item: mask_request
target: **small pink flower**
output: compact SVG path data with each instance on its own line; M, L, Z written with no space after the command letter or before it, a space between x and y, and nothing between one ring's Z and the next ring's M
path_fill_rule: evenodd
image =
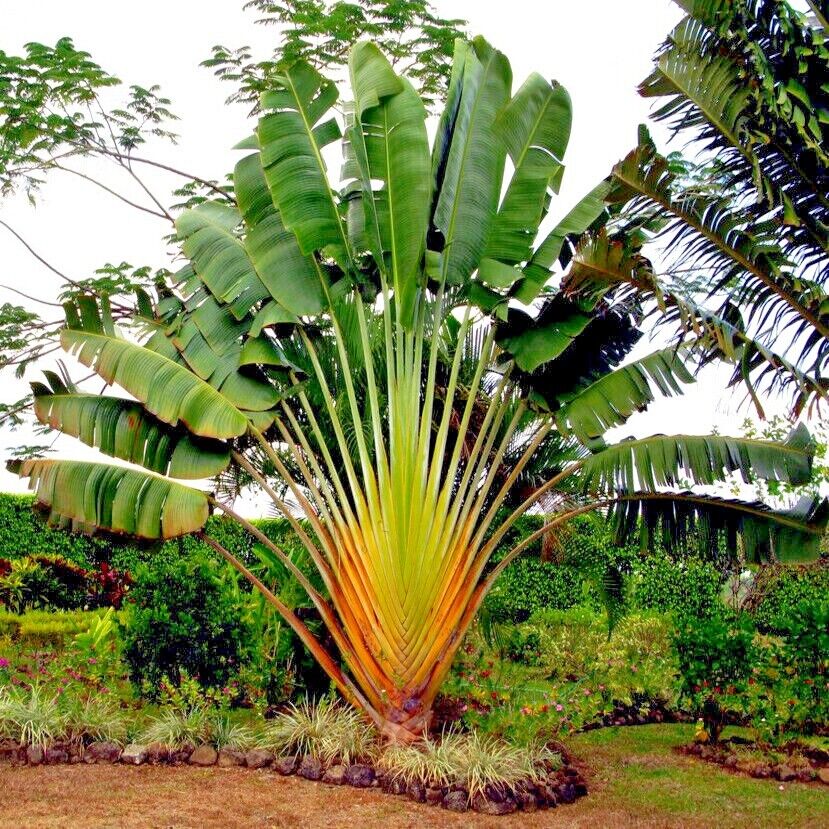
M6 658L0 658L0 669L10 668L10 661Z
M557 703L555 707L557 711L561 712L562 711L563 711L564 706L559 703Z

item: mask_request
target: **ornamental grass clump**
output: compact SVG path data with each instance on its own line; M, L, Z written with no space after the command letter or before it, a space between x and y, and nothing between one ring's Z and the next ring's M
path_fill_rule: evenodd
M105 696L96 695L84 699L76 698L71 700L65 709L65 738L78 742L107 741L122 745L127 741L128 729L127 720L119 705Z
M211 723L209 713L205 707L196 705L180 708L171 706L164 709L157 715L153 717L141 733L140 741L144 743L157 743L170 747L175 747L187 745L197 745L210 742L212 735Z
M66 715L61 709L58 695L47 691L42 686L34 685L28 688L23 688L18 686L0 689L0 734L22 745L44 748L65 736L66 728Z
M325 764L340 763L349 764L362 759L369 759L375 755L378 747L378 733L358 710L329 698L323 698L318 701L312 701L306 698L297 704L291 704L287 710L279 713L267 726L259 740L261 746L284 755L305 755L317 758Z
M30 484L54 525L164 539L196 532L263 593L350 704L359 707L388 741L415 742L429 729L434 701L480 605L504 569L538 539L586 512L602 511L624 535L658 532L668 545L697 542L706 553L737 550L749 561L814 559L829 515L827 502L811 498L780 514L762 505L689 493L684 483L710 485L738 474L797 484L809 481L815 444L802 426L783 443L721 436L661 435L609 443L605 436L660 395L678 395L693 378L688 348L663 348L621 365L642 335L642 311L619 282L598 286L578 237L607 219L610 199L628 198L603 181L547 232L540 233L562 179L572 117L570 97L563 87L534 73L515 91L509 60L481 38L457 42L445 108L430 147L423 100L373 43L359 42L350 53L352 104L340 107L336 86L305 61L273 68L265 85L253 134L244 140L228 193L181 212L175 221L184 267L169 277L160 272L157 296L140 291L134 309L91 294L67 303L61 346L123 395L85 391L63 372L32 385L37 418L127 464L33 458L10 464ZM321 626L311 625L205 528L211 510L221 510L255 537L305 590ZM315 571L311 578L283 549L233 509L233 499L246 486L265 494L292 526ZM510 531L522 515L541 503L545 525L513 546ZM322 754L321 737L305 723L287 743ZM328 171L329 146L340 139L344 163L339 178ZM704 360L742 357L730 339L724 352L711 345ZM610 259L625 252L610 233L600 240ZM213 478L204 488L184 483Z
M515 790L520 784L539 780L560 764L560 757L546 747L530 745L522 746L475 732L463 732L448 730L438 738L426 738L411 745L389 745L378 758L378 766L389 780L399 780L409 786L415 783L433 787L460 786L466 790L470 801L494 791L505 795Z

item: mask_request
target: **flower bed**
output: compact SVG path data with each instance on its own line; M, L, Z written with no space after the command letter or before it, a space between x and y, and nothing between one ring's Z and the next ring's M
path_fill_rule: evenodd
M245 751L229 746L217 750L212 744L185 745L172 748L160 743L142 744L132 743L122 747L111 741L59 741L44 747L37 745L26 746L8 740L0 742L0 761L15 765L70 764L175 765L187 764L202 767L241 767L285 776L292 775L331 785L348 785L358 788L379 788L384 792L458 812L470 810L489 815L509 814L518 810L533 811L571 803L587 794L587 786L578 769L572 765L566 752L561 748L558 768L549 767L534 780L527 779L507 788L491 784L472 794L461 784L439 785L418 781L405 782L404 777L375 763L363 762L346 764L338 762L327 764L313 755L278 755L264 748L251 748Z

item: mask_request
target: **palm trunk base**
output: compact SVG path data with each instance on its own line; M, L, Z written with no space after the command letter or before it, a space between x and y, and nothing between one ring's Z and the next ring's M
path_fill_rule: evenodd
M432 717L431 707L426 710L420 709L411 715L402 709L391 708L382 712L383 718L380 728L381 735L388 743L402 745L409 745L423 738L428 732Z

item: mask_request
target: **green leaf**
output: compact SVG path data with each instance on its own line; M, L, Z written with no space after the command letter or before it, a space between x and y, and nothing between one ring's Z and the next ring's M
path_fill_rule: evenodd
M109 336L65 328L61 333L61 343L64 349L76 355L80 362L94 370L109 383L116 383L142 402L148 411L166 423L174 426L181 422L193 433L199 436L226 439L242 435L247 430L247 418L218 391L182 366L159 354L135 344Z
M237 163L234 173L234 186L239 206L247 226L247 233L243 243L259 277L270 295L290 315L310 315L320 313L324 305L324 292L319 271L312 256L303 254L295 235L285 228L279 213L275 207L262 169L260 154L247 155Z
M262 107L268 113L261 118L257 132L265 177L285 227L296 236L301 252L306 256L329 247L341 263L349 259L348 244L336 199L328 182L322 149L340 135L333 118L323 124L317 124L338 99L335 85L306 63L298 62L273 78L274 89L264 94L261 101Z
M185 431L170 426L149 415L138 402L113 397L71 392L52 375L52 389L38 383L32 383L35 415L40 422L74 437L108 455L141 465L152 471L183 479L201 479L215 476L226 468L230 460L229 447L217 441L192 437Z
M493 223L486 249L486 256L511 264L517 264L528 260L540 225L547 212L552 193L558 189L563 171L563 159L569 139L572 115L570 99L565 89L557 83L550 83L534 72L497 117L495 129L505 144L515 168L512 178Z
M667 396L683 394L680 384L694 382L694 376L689 372L676 348L668 348L653 353L604 375L569 398L555 415L559 429L563 434L572 433L582 442L587 442L599 437L612 427L623 424L635 412L644 410L654 399L654 388L663 395Z
M563 353L575 339L591 323L591 317L586 313L576 311L569 313L564 319L554 319L548 322L533 320L529 315L517 310L511 310L509 316L509 324L498 337L498 343L505 350L512 354L518 367L525 372L532 372L544 363L554 359Z
M429 146L425 123L426 111L420 98L408 80L398 79L386 59L373 44L363 43L354 48L350 61L352 84L355 90L356 120L349 132L362 187L367 232L376 240L373 251L380 267L390 275L401 323L408 328L413 322L422 259L425 249L431 194Z
M609 519L616 529L616 543L623 543L642 530L644 544L650 544L658 540L667 549L689 550L696 547L702 556L713 557L720 554L733 558L740 547L744 561L760 564L778 561L786 564L807 563L817 559L829 518L829 503L826 499L805 497L789 510L774 511L762 503L719 498L686 492L634 492L623 496L610 510Z
M468 48L459 50L458 57L464 63L453 76L446 116L441 123L435 149L438 193L432 221L445 240L442 263L442 279L451 284L463 284L476 268L485 248L490 226L499 202L506 150L495 130L495 118L509 98L512 76L508 60L479 36Z
M123 467L77 461L29 460L8 463L9 470L29 480L37 501L51 508L50 520L54 523L66 524L70 522L75 529L87 531L97 528L155 540L175 537L202 529L209 515L209 505L206 495L202 492L145 472Z
M659 435L633 440L626 440L608 447L587 459L582 465L579 475L580 484L585 491L598 492L646 490L655 492L661 487L678 485L682 475L688 476L695 484L710 485L723 480L733 473L738 473L748 483L752 474L763 479L781 481L798 485L810 481L815 446L808 431L801 423L783 443L714 435L704 436L671 436Z

